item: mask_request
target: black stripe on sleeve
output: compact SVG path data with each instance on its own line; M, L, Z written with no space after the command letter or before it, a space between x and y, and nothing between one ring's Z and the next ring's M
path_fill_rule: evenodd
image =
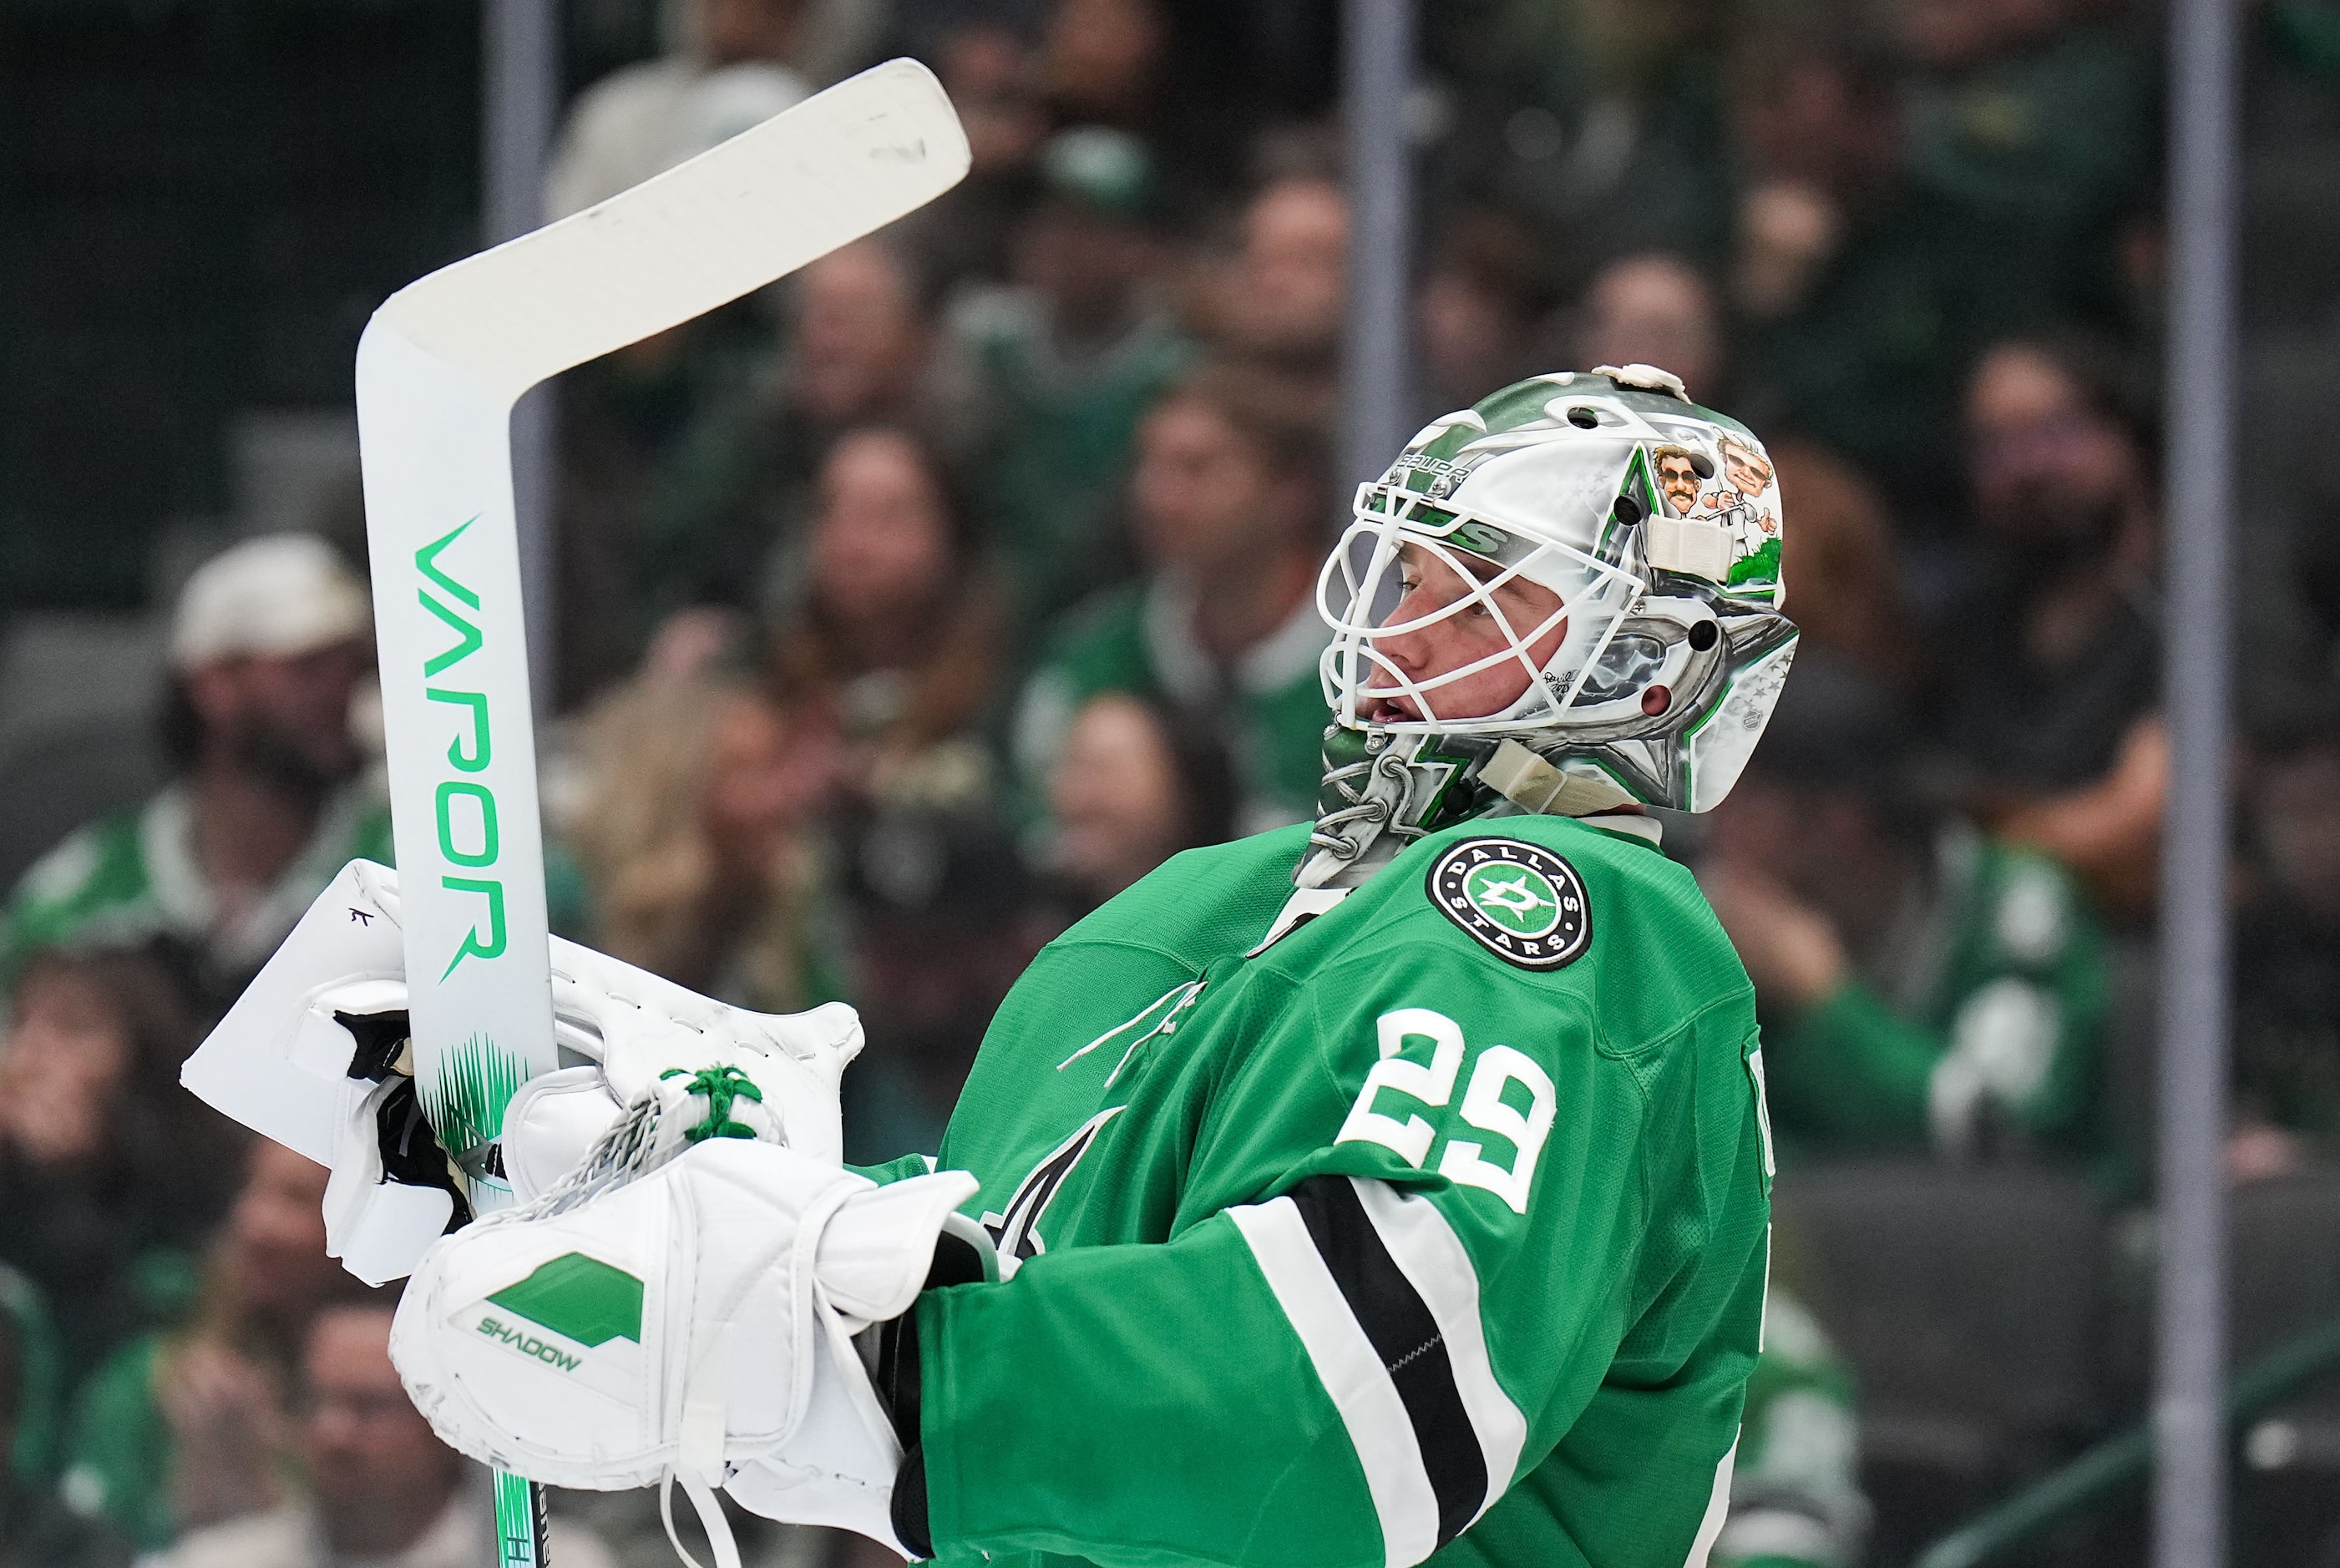
M1347 1177L1320 1176L1304 1179L1290 1193L1318 1252L1389 1375L1407 1412L1439 1509L1438 1542L1442 1547L1471 1522L1487 1499L1488 1477L1481 1446L1459 1392L1443 1334L1425 1303L1393 1259Z

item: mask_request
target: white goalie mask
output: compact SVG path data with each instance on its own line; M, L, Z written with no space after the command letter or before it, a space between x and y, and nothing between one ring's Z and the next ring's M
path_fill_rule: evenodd
M1381 478L1358 487L1350 527L1319 577L1319 609L1335 634L1320 667L1337 727L1405 745L1417 763L1438 754L1477 779L1502 740L1515 740L1547 764L1546 794L1565 787L1586 809L1631 802L1698 812L1713 807L1730 790L1767 722L1792 656L1796 628L1780 614L1782 510L1771 464L1759 441L1736 421L1690 403L1676 378L1647 366L1533 377L1433 422L1413 439ZM1422 656L1432 644L1471 650L1461 663Z

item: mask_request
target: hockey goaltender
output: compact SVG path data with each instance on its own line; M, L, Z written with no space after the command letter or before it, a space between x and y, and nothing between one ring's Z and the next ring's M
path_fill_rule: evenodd
M1729 519L1671 499L1658 457L1760 449L1661 370L1635 366L1535 377L1432 423L1357 498L1320 585L1331 722L1316 822L1176 856L1044 950L996 1014L940 1150L862 1171L838 1164L837 1077L861 1040L849 1009L777 1018L733 1011L565 942L553 945L554 1000L570 1067L525 1085L505 1112L500 1154L516 1206L439 1238L413 1264L392 1346L407 1389L445 1440L482 1459L568 1487L679 1486L735 1563L711 1490L778 1519L850 1526L909 1555L958 1563L1497 1564L1661 1568L1701 1561L1721 1521L1745 1381L1758 1351L1765 1294L1770 1157L1750 986L1689 875L1659 853L1652 807L1705 811L1727 793L1763 729L1794 651L1773 547L1752 551ZM294 1008L303 1061L348 1060L356 1110L327 1208L344 1247L411 1188L453 1186L405 1108L398 988L379 968L398 902L392 873L354 863L255 986ZM1764 493L1737 501L1783 517L1767 462Z

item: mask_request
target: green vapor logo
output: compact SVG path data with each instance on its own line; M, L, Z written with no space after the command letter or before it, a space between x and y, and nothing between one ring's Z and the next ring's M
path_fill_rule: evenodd
M481 602L478 594L450 574L438 557L479 519L475 517L415 552L414 564L422 582L417 588L420 605L455 633L458 641L421 663L426 683L463 662L484 646L483 632L466 612L478 612ZM447 864L471 870L492 867L500 857L501 839L496 799L491 787L476 778L455 777L440 783L435 793L437 844ZM504 884L494 877L445 874L440 879L445 889L482 898L485 908L441 973L445 980L467 958L494 960L506 947ZM458 733L447 747L447 763L460 774L477 774L486 770L493 753L488 698L483 692L425 685L426 700L465 709L467 733Z

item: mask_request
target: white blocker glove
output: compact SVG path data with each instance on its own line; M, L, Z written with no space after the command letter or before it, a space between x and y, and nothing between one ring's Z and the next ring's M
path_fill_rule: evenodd
M739 1561L711 1492L729 1482L746 1506L780 1504L788 1520L851 1528L900 1552L888 1513L903 1448L851 1336L907 1310L928 1278L942 1238L982 1238L955 1209L978 1189L973 1176L948 1170L881 1187L836 1166L759 1139L709 1139L641 1174L598 1188L580 1174L531 1206L494 1215L439 1240L419 1265L398 1309L390 1348L410 1395L442 1440L472 1457L550 1484L604 1491L678 1481L699 1509L723 1568Z
M353 861L337 876L182 1070L183 1084L231 1118L332 1169L324 1205L329 1253L373 1285L404 1276L437 1236L469 1218L459 1180L417 1109L407 1049L406 991L396 873L368 861ZM556 1036L569 1067L530 1081L506 1108L500 1146L480 1153L489 1170L499 1165L522 1203L560 1178L628 1107L660 1100L659 1135L672 1142L720 1135L783 1143L832 1165L842 1159L839 1077L863 1044L858 1015L839 1002L796 1015L757 1014L708 998L558 936L550 944Z

